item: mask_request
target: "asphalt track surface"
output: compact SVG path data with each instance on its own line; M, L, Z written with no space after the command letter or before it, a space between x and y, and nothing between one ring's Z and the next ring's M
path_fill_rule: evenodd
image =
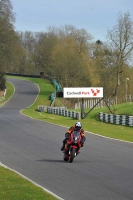
M101 137L90 133L86 133L86 141L85 145L81 150L79 155L75 158L73 163L67 163L63 161L63 154L60 150L64 136L64 134L68 128L60 126L32 119L25 116L20 113L21 110L30 106L35 100L38 93L38 87L32 82L14 79L8 79L15 87L15 92L11 99L6 104L0 108L0 162L9 167L17 171L63 199L68 200L133 200L133 144Z

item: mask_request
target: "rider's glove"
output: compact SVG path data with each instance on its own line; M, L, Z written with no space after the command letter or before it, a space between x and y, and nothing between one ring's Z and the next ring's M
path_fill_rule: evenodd
M86 138L87 137L83 136L83 140L85 143Z
M84 129L80 129L82 130L80 131L84 133Z

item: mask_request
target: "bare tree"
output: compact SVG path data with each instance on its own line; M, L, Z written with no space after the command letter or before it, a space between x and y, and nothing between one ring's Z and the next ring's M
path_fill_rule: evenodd
M117 101L118 89L119 85L120 87L120 78L121 74L123 71L123 66L130 61L131 55L131 53L133 49L133 22L131 19L131 15L127 12L123 14L121 13L119 13L117 23L113 28L113 29L108 31L107 37L109 40L110 50L111 48L113 59L114 57L114 63L116 71L116 85L114 95L116 98Z

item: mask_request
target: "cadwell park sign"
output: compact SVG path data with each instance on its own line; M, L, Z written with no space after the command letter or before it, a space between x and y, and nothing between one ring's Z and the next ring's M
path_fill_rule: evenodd
M103 88L101 87L92 87L76 88L78 87L73 88L69 87L70 88L63 88L63 97L66 98L102 98L103 96Z
M47 106L47 108L45 108L46 112L51 113L49 114L54 114L61 115L67 117L71 117L76 119L80 119L80 115L82 119L85 117L84 108L84 98L103 98L103 88L101 87L85 87L76 88L78 87L72 88L73 87L69 87L67 88L63 88L63 91L60 91L56 93L56 97L61 98L82 98L82 103L81 112L81 116L79 112L67 110L66 107L55 107ZM43 110L44 112L44 106L38 106L38 110L42 112Z

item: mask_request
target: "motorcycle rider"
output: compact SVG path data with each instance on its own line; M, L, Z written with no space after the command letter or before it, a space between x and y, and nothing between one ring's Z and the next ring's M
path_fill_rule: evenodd
M82 148L84 145L84 143L86 139L84 131L82 128L82 123L81 122L77 122L76 121L75 126L70 127L66 133L65 134L65 139L63 141L63 146L61 147L61 151L67 150L68 148L67 140L69 140L70 136L73 131L80 130L81 140L82 145L81 143Z

